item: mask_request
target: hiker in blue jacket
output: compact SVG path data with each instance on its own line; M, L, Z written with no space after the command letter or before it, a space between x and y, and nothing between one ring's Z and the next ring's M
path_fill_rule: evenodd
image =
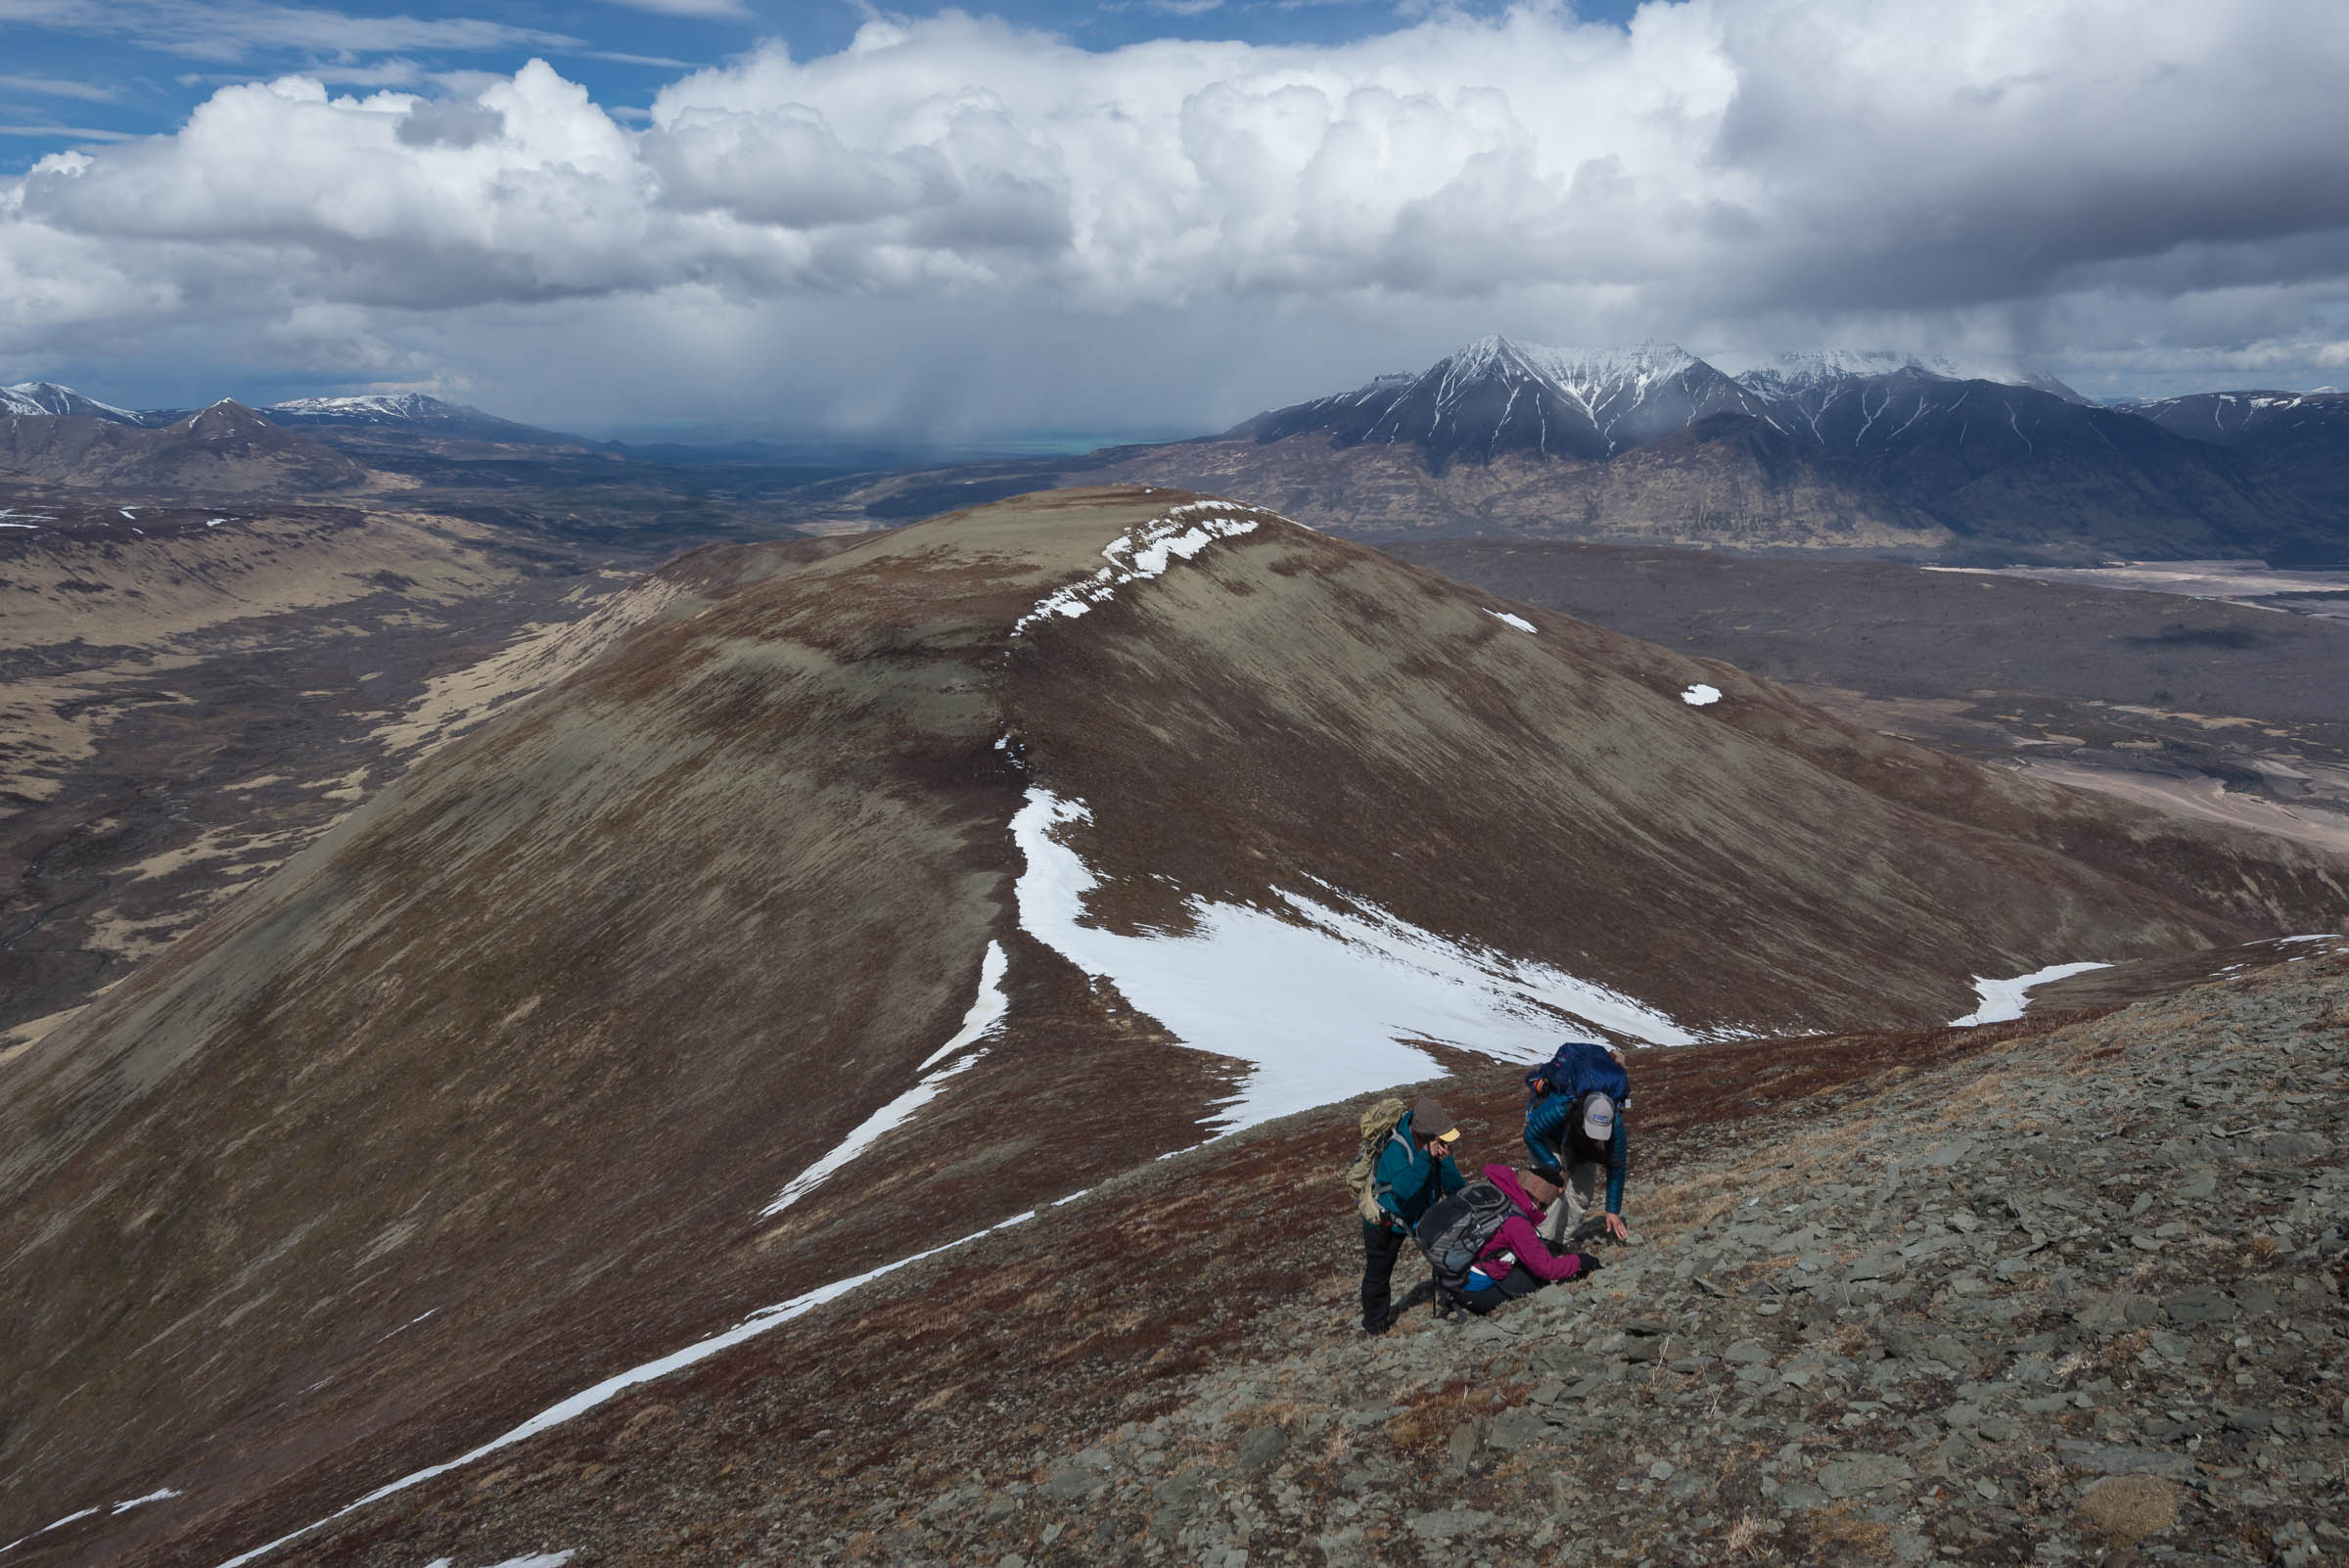
M1539 1229L1543 1241L1554 1245L1576 1237L1598 1193L1598 1176L1604 1171L1604 1228L1617 1242L1628 1238L1628 1228L1622 1217L1623 1190L1628 1165L1628 1137L1624 1116L1613 1097L1601 1091L1577 1094L1554 1092L1539 1095L1529 1104L1523 1138L1537 1172L1562 1189Z
M1392 1268L1411 1229L1439 1198L1456 1192L1465 1184L1450 1151L1460 1134L1449 1112L1431 1096L1422 1095L1398 1124L1379 1153L1373 1170L1371 1191L1381 1219L1362 1222L1365 1262L1360 1293L1363 1332L1381 1335L1389 1325Z

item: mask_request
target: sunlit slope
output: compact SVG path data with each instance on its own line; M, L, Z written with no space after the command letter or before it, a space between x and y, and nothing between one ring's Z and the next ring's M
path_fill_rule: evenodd
M1727 1031L1944 1021L1970 1004L1972 975L2164 953L2338 916L2341 864L2255 837L2136 838L2146 819L1857 735L1758 682L1474 591L1247 507L1131 489L1052 492L874 537L820 561L758 547L697 553L647 584L659 605L598 660L428 757L343 826L0 1074L1 1537L84 1505L178 1489L71 1550L94 1561L207 1524L262 1540L760 1306L949 1239L1286 1103L1433 1070L1421 1043L1520 1054L1570 1027L1664 1041ZM2094 867L2056 847L2100 834Z

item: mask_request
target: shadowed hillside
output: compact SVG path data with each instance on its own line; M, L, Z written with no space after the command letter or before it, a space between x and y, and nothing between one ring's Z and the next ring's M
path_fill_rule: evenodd
M23 415L0 419L0 478L150 490L224 493L271 492L292 494L347 488L367 483L368 473L358 462L299 432L280 428L235 401L225 399L165 427L147 430L86 415Z

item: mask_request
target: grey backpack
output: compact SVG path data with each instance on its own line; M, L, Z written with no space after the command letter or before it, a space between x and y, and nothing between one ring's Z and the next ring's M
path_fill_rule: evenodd
M1511 1200L1493 1182L1481 1179L1469 1182L1429 1209L1414 1229L1414 1238L1442 1288L1455 1294L1465 1290L1468 1270L1507 1219L1517 1212Z

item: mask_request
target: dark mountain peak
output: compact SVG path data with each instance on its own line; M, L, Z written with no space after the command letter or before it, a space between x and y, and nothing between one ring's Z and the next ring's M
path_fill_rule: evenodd
M269 423L253 410L232 398L222 398L179 422L177 428L189 436L205 439L219 439L273 429Z
M18 415L0 424L0 472L46 483L215 493L340 488L366 483L367 473L358 463L299 432L280 429L234 399L225 399L161 428L83 415Z
M1651 342L1633 347L1565 350L1490 335L1477 340L1414 376L1383 376L1352 392L1262 415L1230 433L1237 438L1267 441L1323 433L1337 445L1410 443L1419 447L1439 474L1457 461L1488 462L1509 452L1599 461L1715 412L1753 412L1744 394L1728 377L1676 346Z

